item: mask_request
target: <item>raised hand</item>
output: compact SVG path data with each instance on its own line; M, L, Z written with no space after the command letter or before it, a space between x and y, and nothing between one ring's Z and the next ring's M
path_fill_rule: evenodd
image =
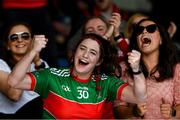
M135 50L132 50L132 52L129 52L128 55L128 64L129 62L131 69L132 67L133 72L135 72L139 71L140 65L140 63L141 53Z
M137 107L139 115L142 116L146 113L147 109L147 105L144 101L144 103L141 103L137 104Z
M119 32L121 21L121 15L118 13L112 13L112 16L109 20L109 24L113 26L114 26L114 31L113 32L114 36L118 36L120 31Z
M165 102L164 98L162 98L162 104L160 106L161 113L164 118L171 118L172 107L171 106L169 103Z
M107 38L110 38L112 35L117 36L120 34L119 28L121 23L121 17L119 13L112 13L112 16L109 20L109 24L110 26L104 36Z
M42 49L46 47L47 41L48 41L46 37L45 39L45 35L35 35L33 41L33 45L32 50L36 52L37 53L39 53Z

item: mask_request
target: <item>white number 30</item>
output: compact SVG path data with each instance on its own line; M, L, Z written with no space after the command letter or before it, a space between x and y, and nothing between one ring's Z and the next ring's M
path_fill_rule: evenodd
M83 98L86 99L90 96L89 95L88 91L78 90L79 94L80 95L76 98L81 99Z

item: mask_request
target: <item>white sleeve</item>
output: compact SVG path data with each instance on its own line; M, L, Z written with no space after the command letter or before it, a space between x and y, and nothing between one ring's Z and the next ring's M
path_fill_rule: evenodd
M8 65L4 60L0 59L0 70L3 71L10 73L11 71L10 67Z

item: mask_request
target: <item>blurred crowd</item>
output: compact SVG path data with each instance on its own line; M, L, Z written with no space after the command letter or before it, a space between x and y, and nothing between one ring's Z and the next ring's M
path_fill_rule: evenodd
M103 76L99 77L103 72L115 76L114 81L118 81L109 88L111 81L101 88L107 101L103 100L104 104L100 118L119 118L117 119L142 118L146 119L151 118L160 118L167 119L176 117L180 118L180 82L179 78L180 66L180 20L177 13L179 11L176 5L178 0L168 0L164 1L152 0L56 0L0 0L0 7L0 92L0 118L41 118L46 114L50 115L52 111L54 112L53 106L48 107L48 98L52 97L47 96L48 92L54 90L54 86L58 88L56 92L60 94L58 90L69 91L71 86L74 90L74 82L70 87L65 74L69 73L68 80L78 80L75 84L79 91L78 85L84 80L88 80L89 87L82 83L82 88L87 87L95 93L100 90L98 82L102 82ZM135 92L140 93L145 92L141 95L145 96L147 90L146 101L140 102L136 101ZM87 97L88 91L77 94L77 98ZM50 108L50 113L47 112L43 113L43 105ZM121 91L119 81L125 85L125 92ZM59 79L67 82L67 86L64 86L64 82L58 83ZM93 57L98 55L100 56L95 63ZM15 86L14 79L21 82ZM138 80L142 80L138 86L135 85ZM126 91L126 86L134 87L136 89L129 88ZM78 115L82 117L87 114L80 114L76 111ZM90 77L96 81L95 86ZM77 106L78 110L82 110L81 106ZM60 116L61 110L55 115ZM93 48L99 48L97 53ZM79 76L83 75L83 79L77 77ZM107 100L110 95L111 101ZM33 87L35 92L25 90L33 90ZM108 45L107 49L103 44ZM70 67L68 70L63 67ZM109 93L114 94L113 98ZM95 74L95 79L91 75ZM87 53L81 54L87 50ZM136 88L142 88L140 91ZM55 102L52 99L51 104ZM54 82L53 79L58 80ZM89 84L91 81L93 85ZM65 112L61 114L66 114L66 110Z
M94 16L101 16L105 18L105 19L109 19L112 13L112 12L116 12L120 13L121 17L121 21L120 30L123 34L128 34L126 30L128 25L128 21L133 14L139 13L155 17L166 27L167 27L171 24L175 25L176 31L173 37L173 43L174 41L179 48L179 19L176 11L179 10L175 8L176 0L167 1L167 7L165 3L153 0L140 1L136 0L138 2L133 2L129 1L129 7L126 1L122 0L118 1L108 0L35 0L37 1L31 0L26 1L24 0L17 0L19 1L11 0L1 0L0 21L0 43L1 49L3 44L3 34L7 26L13 22L20 21L26 22L30 24L35 34L45 34L49 40L46 49L42 51L41 56L48 62L50 66L68 66L68 62L67 60L69 53L68 54L71 44L72 44L71 39L76 39L77 34L79 30L83 25L87 18ZM140 7L133 8L133 6L137 6L138 4ZM147 10L147 6L149 6Z

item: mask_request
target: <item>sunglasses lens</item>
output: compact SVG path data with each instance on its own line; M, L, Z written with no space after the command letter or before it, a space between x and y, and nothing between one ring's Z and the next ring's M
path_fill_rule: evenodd
M138 26L136 30L137 30L137 34L141 34L143 32L144 28L143 26Z
M12 34L11 36L10 34L9 40L14 41L18 40L18 35L16 34Z
M147 32L150 33L154 33L157 29L157 25L153 24L145 27L143 26L138 26L137 29L137 34L141 34L144 30L145 28Z
M22 39L27 40L30 38L30 34L25 32L26 33L22 33L21 36Z
M13 34L9 36L9 40L14 41L15 41L19 39L20 39L20 36L22 40L29 40L30 38L30 33L26 32L22 32L24 33L17 34Z
M156 31L157 27L156 25L150 25L146 27L147 32L152 33L154 33Z

